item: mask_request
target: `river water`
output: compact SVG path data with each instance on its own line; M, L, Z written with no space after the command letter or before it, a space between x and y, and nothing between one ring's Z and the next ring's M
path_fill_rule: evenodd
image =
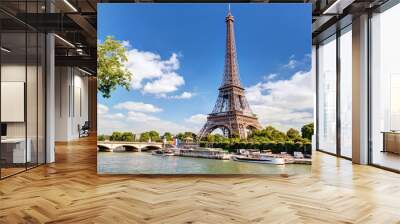
M98 159L98 173L103 174L302 174L311 172L311 165L295 164L278 165L266 164L259 164L255 163L239 162L228 160L220 160L197 158L173 156L156 156L146 152L98 152L97 161Z

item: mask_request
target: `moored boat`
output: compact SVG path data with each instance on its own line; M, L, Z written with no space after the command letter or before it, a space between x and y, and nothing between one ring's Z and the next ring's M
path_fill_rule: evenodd
M283 158L278 158L267 156L250 156L238 155L234 155L230 157L235 161L242 162L261 163L265 164L284 165L285 163L285 159Z
M163 156L173 156L174 154L174 152L169 150L154 150L153 152L152 150L152 155Z
M176 155L186 157L192 157L203 158L214 159L229 160L230 156L226 152L221 149L201 148L194 149L192 148L190 149L181 149L178 151L177 151Z

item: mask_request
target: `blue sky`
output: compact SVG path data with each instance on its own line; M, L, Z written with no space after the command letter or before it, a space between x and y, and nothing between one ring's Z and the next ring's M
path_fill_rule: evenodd
M99 94L99 133L109 133L115 130L132 131L137 133L153 129L163 132L169 130L174 133L185 130L198 132L207 114L211 112L218 95L218 88L222 80L224 62L226 30L225 19L228 8L228 4L98 4L98 37L100 41L110 34L127 45L129 62L125 65L133 74L132 90L117 89L110 99L103 99ZM263 126L271 124L283 130L289 127L299 128L301 124L312 121L312 88L310 71L311 37L311 6L307 4L231 4L231 10L235 20L235 35L241 82L247 90L246 94L253 112L258 115Z

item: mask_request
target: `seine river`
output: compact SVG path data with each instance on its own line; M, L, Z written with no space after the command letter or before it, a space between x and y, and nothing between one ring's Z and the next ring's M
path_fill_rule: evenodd
M249 163L243 162L237 162L229 160L220 160L197 158L173 156L155 156L147 152L98 152L97 161L98 159L98 173L105 174L302 174L311 172L311 165L295 164L278 165Z

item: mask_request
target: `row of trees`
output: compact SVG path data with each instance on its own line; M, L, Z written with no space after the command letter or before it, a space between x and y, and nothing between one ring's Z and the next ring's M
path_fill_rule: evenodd
M304 125L301 129L301 134L298 130L291 128L285 133L280 131L275 128L271 126L268 126L264 129L255 131L249 136L250 142L260 143L263 142L288 142L286 141L297 143L309 143L311 142L311 138L314 130L314 126L313 123L312 123Z
M314 130L314 126L313 123L304 125L301 129L301 133L297 130L292 128L284 132L280 131L272 126L268 126L261 130L257 130L250 134L247 139L241 139L238 137L233 137L227 138L220 134L211 134L201 139L201 142L216 143L252 143L256 144L263 143L283 143L287 142L296 143L307 144L311 142L311 138ZM173 136L170 132L166 132L161 136L157 131L151 130L153 131L144 132L137 136L131 132L113 132L111 136L101 135L97 138L101 141L107 140L114 141L137 141L146 142L150 140L154 142L161 142L164 138L168 141L173 141ZM182 133L178 133L176 136L181 141L191 140L195 141L197 136L192 132L186 132Z
M301 132L295 129L291 128L285 133L271 126L267 126L267 127L261 130L256 130L249 135L247 139L242 139L235 137L227 138L220 134L210 134L202 139L201 140L202 142L223 143L264 143L273 142L277 143L281 142L281 143L285 142L300 143L311 143L311 139L314 129L313 123L304 125L301 129Z
M151 130L153 131L144 132L139 135L135 135L134 133L130 132L122 132L116 131L114 132L110 135L99 135L98 138L99 141L103 141L107 140L114 141L134 141L147 142L150 140L154 142L161 142L164 138L168 141L172 141L174 136L169 132L165 132L162 136L157 131ZM195 140L196 136L193 132L186 132L182 133L178 133L176 136L179 140L183 141L187 139L190 139Z

